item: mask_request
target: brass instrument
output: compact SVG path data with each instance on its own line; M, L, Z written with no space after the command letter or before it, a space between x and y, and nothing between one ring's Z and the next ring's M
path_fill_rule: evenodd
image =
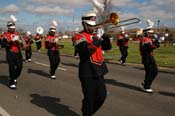
M119 27L133 24L140 23L142 21L138 18L129 18L131 19L122 20L118 22L118 25L111 27L110 28L110 29L114 28L118 28Z
M57 37L56 36L53 40L56 45L59 49L63 49L64 47L64 45L60 44L59 43L59 38Z
M38 28L37 26L36 32L41 35L42 33L43 35L44 29L43 28L39 26Z
M139 23L142 21L138 18L132 18L124 20L121 20L120 22L118 14L114 12L113 12L111 13L110 14L109 20L108 18L107 20L96 25L95 28L99 28L97 27L110 23L111 23L115 26L110 27L110 29L114 28L118 28L118 27L134 24Z

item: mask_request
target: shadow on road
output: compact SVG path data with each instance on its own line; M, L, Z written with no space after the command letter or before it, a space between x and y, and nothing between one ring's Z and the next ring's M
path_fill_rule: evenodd
M51 75L41 70L34 69L30 69L29 67L28 72L28 73L32 73L45 77L49 78L50 76Z
M32 98L31 103L32 103L40 107L45 109L49 112L55 115L56 116L81 116L79 115L71 110L70 110L68 106L58 103L60 102L60 99L58 98L47 96L42 96L38 94L32 94L30 95Z
M6 60L2 60L1 59L0 64L7 64L7 61Z
M76 64L71 63L73 64L70 63L66 63L62 62L61 64L74 67L78 67L78 65Z
M175 72L171 71L158 69L160 71L158 72L170 74L175 74ZM132 67L139 70L143 70L144 72L144 68L140 67Z
M8 86L8 80L9 76L5 75L1 75L0 78L0 83L6 85L4 86Z
M162 92L164 91L158 93L161 95L173 97L175 97L175 93L167 92Z
M143 92L143 90L139 87L131 85L125 83L119 82L115 80L111 79L105 79L105 80L107 84L111 84L117 86L127 88L129 89L138 91Z

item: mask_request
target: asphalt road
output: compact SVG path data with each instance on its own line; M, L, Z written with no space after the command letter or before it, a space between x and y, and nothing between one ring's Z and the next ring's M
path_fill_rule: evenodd
M7 63L5 59L5 55L4 51L0 51L0 116L81 116L81 101L83 97L80 84L78 77L78 65L79 59L72 57L65 56L61 56L61 62L59 68L56 73L56 79L54 80L49 78L49 63L47 55L41 53L33 52L32 62L23 64L23 70L21 75L18 80L18 85L16 90L12 90L7 87L8 69ZM109 73L105 77L107 87L108 95L106 100L104 104L101 108L94 116L175 116L175 70L165 69L161 69L157 77L152 86L155 92L153 94L149 94L142 91L141 83L144 79L144 72L143 67L139 65L127 64L124 66L120 65L117 63L108 62L107 65L109 69Z

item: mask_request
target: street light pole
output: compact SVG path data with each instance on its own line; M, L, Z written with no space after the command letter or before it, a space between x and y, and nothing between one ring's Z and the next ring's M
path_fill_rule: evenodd
M156 21L158 22L158 30L159 32L159 28L160 20Z

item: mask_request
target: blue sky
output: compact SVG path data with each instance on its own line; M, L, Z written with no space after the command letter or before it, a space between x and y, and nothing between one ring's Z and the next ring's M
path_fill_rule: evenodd
M5 26L9 18L12 13L18 20L16 23L18 27L22 27L26 29L26 30L33 31L35 30L37 26L42 26L47 30L51 24L52 20L56 20L58 23L58 28L62 30L70 29L81 26L81 15L85 12L90 10L93 8L92 4L92 0L37 0L1 0L0 9L0 26L6 27ZM160 26L169 26L174 27L175 25L175 0L107 0L112 2L112 7L111 9L116 12L119 16L121 20L136 17L142 19L142 23L134 26L138 27L142 27L146 26L145 21L148 19L154 21L154 25L156 28L157 24L157 20L160 20ZM103 0L97 0L102 3ZM130 27L132 26L128 26L128 28Z

